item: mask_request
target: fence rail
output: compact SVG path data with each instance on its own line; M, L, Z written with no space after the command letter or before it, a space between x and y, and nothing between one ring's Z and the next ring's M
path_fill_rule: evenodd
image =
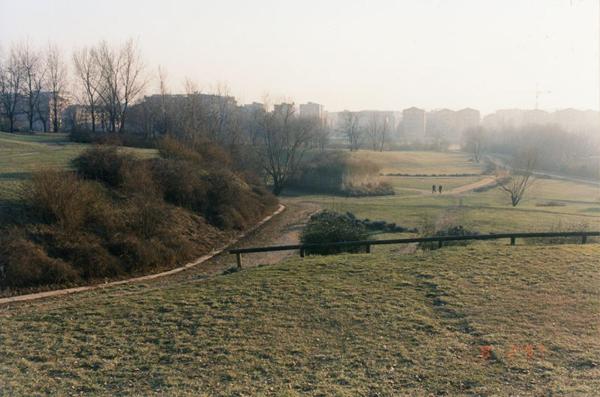
M445 236L413 238L374 240L346 241L330 243L286 245L242 248L229 250L229 254L236 254L237 266L241 268L242 264L242 254L279 251L299 250L300 256L304 258L306 249L316 248L337 247L353 247L362 246L366 248L366 252L370 254L370 249L372 245L404 244L413 243L438 242L438 247L442 248L444 242L452 241L485 240L510 239L510 244L515 246L517 238L542 238L565 237L580 237L582 245L586 243L588 237L596 237L600 236L600 231L583 231L579 232L542 232L520 233L505 233L474 235L460 236Z

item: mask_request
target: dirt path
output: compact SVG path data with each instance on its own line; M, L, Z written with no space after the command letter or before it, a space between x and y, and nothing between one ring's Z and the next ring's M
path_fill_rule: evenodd
M280 201L286 206L286 210L259 228L228 248L228 249L261 246L295 244L299 243L300 232L311 215L321 209L318 205L306 202L289 202L285 198ZM200 265L174 277L179 280L203 278L220 273L236 265L236 260L234 255L223 252ZM265 264L272 264L277 263L290 256L299 254L293 251L278 251L243 255L243 267L247 268ZM173 277L169 277L163 282L171 282Z
M494 184L497 180L493 177L486 177L473 183L457 187L444 194L455 195L464 193L483 187Z
M179 268L165 272L104 284L80 287L62 290L49 291L0 299L0 305L10 303L26 302L37 299L59 297L79 292L122 286L131 283L143 283L153 287L160 287L174 283L178 283L206 278L223 272L235 265L235 257L227 253L228 249L257 246L297 244L302 229L311 215L320 210L320 205L306 201L293 201L282 199L282 203L286 208L255 229L225 248L204 256ZM279 251L244 255L243 260L244 268L277 263L298 253L292 251ZM450 195L461 194L494 183L496 179L487 176L479 181L450 190L443 194ZM408 246L398 249L398 253L414 252L415 246ZM114 293L118 295L128 292L115 287Z

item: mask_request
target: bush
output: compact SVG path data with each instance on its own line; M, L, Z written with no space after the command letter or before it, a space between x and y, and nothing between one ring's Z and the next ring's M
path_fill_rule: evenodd
M35 286L42 284L61 284L70 283L78 280L77 272L67 263L59 259L52 258L48 256L42 247L22 237L18 237L14 235L9 235L11 236L2 240L0 247L0 286L4 287L23 288Z
M303 167L292 182L292 186L302 189L313 191L338 194L355 197L364 196L393 195L394 191L390 184L379 181L379 175L380 167L372 161L353 158L345 152L333 152L316 156Z
M33 215L43 222L50 223L56 223L65 229L72 230L80 228L89 220L94 218L95 213L100 210L100 205L104 199L103 194L98 186L81 180L73 173L60 171L44 170L33 174L32 180L24 185L21 194L23 200L29 207Z
M192 163L188 161L173 159L157 159L152 162L152 171L155 181L159 185L163 195L164 200L172 204L186 208L196 212L202 214L206 211L208 199L207 198L208 184L203 178L204 172Z
M200 138L184 140L180 140L170 136L164 136L158 143L159 152L163 158L189 161L194 163L203 165L206 168L215 168L219 169L226 168L230 168L231 164L231 158L221 147L210 141Z
M73 269L81 279L90 280L101 278L118 276L123 273L122 269L117 258L109 253L107 249L103 246L103 239L94 234L81 231L74 233L70 233L55 227L46 227L37 230L33 237L46 247L48 254L55 258L59 258L71 264Z
M324 211L312 216L306 226L301 235L301 240L302 244L314 244L364 240L368 238L368 233L366 228L361 222L347 214L341 214L329 211ZM318 254L323 255L336 254L342 252L360 252L365 247L316 247L305 250L306 254Z
M74 160L74 164L79 174L85 178L103 182L112 187L117 187L123 182L122 168L131 166L134 160L133 156L126 154L119 153L116 147L112 146L96 146L87 150Z
M192 148L188 145L186 145L181 141L169 136L165 136L159 140L157 147L161 156L166 159L172 159L190 161L196 163L200 163L202 160L202 156Z
M358 197L379 196L394 195L395 192L391 184L387 182L379 182L377 183L368 183L360 185L354 185L351 183L344 185L340 191L343 194L349 197Z

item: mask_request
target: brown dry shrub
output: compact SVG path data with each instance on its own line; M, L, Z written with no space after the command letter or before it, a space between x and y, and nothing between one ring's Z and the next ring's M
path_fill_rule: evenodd
M49 226L36 228L36 232L33 237L38 240L45 246L48 253L53 257L59 257L71 264L74 270L77 271L80 277L85 280L90 280L109 277L113 277L123 273L117 258L110 254L107 249L103 246L103 240L96 235L82 231L75 233L70 233L55 227Z
M220 146L208 140L198 137L186 140L182 140L169 136L165 136L159 141L157 146L160 154L163 158L189 161L196 164L200 164L206 168L230 168L232 163L230 155Z
M106 199L101 189L93 183L82 181L74 174L69 172L50 170L43 170L33 174L31 181L24 185L21 192L21 196L33 215L44 222L49 223L55 223L65 229L72 230L81 228L89 219L102 218L106 211Z
M122 168L130 167L130 163L135 161L134 157L129 154L119 153L116 147L112 146L96 146L87 150L74 160L73 163L79 174L87 179L95 180L103 182L112 187L117 187L123 182Z
M154 179L151 162L139 160L128 164L120 169L120 176L121 182L120 187L125 194L133 196L139 196L154 199L161 195L161 189Z
M74 282L78 280L78 275L71 265L59 259L49 257L42 247L22 237L11 234L9 238L2 239L0 247L0 285L4 287L19 288L25 288L39 285L66 284Z
M155 180L160 187L163 194L164 200L172 204L186 208L199 213L204 213L207 207L207 195L208 185L202 177L204 173L199 166L187 161L171 159L158 159L152 162L152 168Z
M202 160L202 156L196 151L188 145L177 139L167 135L158 141L157 147L161 156L162 157L168 159L175 159L189 161L196 163L200 163Z
M205 176L207 182L209 187L207 192L208 206L204 214L208 222L222 229L236 229L240 230L245 228L264 213L265 207L263 203L258 199L258 195L252 191L249 187L233 174L225 172L215 172Z

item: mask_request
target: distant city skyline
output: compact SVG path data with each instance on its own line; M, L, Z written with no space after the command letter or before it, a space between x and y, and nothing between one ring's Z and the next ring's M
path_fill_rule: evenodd
M272 103L292 100L297 104L311 102L322 104L327 111L358 110L401 110L413 106L428 110L476 108L484 115L499 109L542 109L550 111L567 108L599 110L599 6L596 0L541 0L521 1L431 0L386 2L356 0L304 1L300 7L297 2L268 0L249 2L229 0L214 2L181 0L168 3L159 0L127 1L20 0L0 2L0 53L6 53L11 43L27 41L42 49L50 40L62 48L68 58L73 49L100 41L121 42L131 37L139 41L149 74L156 75L160 64L167 72L171 92L182 92L185 78L193 79L203 91L210 92L218 85L226 84L239 103L261 102L267 93ZM157 90L158 82L154 78L147 89L148 95Z

